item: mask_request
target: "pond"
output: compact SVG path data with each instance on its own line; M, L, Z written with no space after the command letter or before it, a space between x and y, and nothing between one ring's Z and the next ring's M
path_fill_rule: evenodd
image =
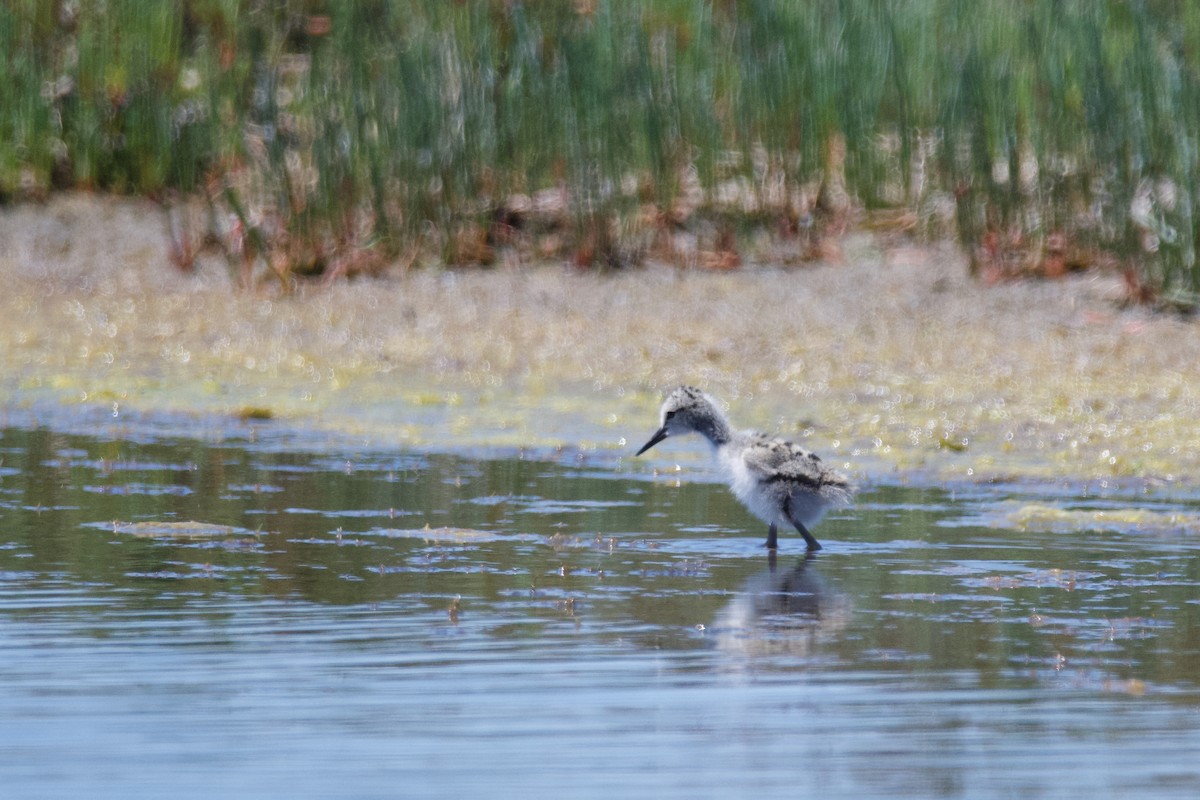
M765 533L705 468L576 452L444 454L301 446L267 422L210 442L134 429L93 437L34 428L3 428L0 449L0 769L11 797L270 797L657 796L968 797L1196 797L1200 791L1200 499L1085 484L909 486L870 480L855 506L830 516L815 530L826 549L808 558L798 537L786 537L773 564L761 546Z

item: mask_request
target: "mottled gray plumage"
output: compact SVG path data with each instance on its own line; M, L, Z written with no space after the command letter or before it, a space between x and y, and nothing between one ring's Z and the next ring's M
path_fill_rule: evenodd
M819 550L821 546L808 530L829 508L849 504L856 490L846 476L826 466L817 455L789 441L752 431L734 431L713 397L693 387L681 385L666 396L661 411L661 426L636 455L641 454L669 436L695 432L704 436L712 445L715 458L734 494L750 511L769 525L767 548L777 548L777 528L779 524L791 524L803 535L809 550Z

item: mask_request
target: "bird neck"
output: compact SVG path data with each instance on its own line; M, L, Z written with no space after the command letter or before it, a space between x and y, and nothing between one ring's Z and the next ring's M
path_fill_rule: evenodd
M713 413L705 416L698 420L695 429L709 441L714 448L719 448L729 443L732 437L732 431L728 422L719 411L713 408Z

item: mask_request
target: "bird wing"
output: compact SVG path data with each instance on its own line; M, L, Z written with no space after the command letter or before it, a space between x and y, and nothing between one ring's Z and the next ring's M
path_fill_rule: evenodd
M759 434L751 434L742 456L748 470L762 481L788 481L814 487L820 486L826 471L817 455L791 442Z

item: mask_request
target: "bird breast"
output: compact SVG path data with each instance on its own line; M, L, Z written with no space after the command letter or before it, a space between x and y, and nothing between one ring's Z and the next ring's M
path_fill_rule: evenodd
M781 513L786 487L780 484L762 483L757 476L748 469L740 453L729 447L721 447L716 452L717 461L732 492L752 514L768 524L786 522Z

